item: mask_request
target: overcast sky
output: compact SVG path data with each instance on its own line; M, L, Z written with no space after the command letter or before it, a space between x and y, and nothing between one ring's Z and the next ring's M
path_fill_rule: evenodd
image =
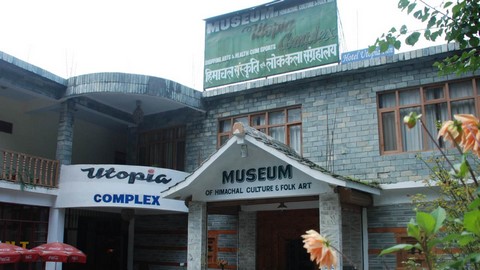
M96 72L121 72L150 75L175 81L198 90L202 90L204 39L204 19L211 17L270 2L258 0L185 0L179 1L151 0L0 0L1 13L0 20L0 50L65 78ZM374 43L375 39L393 26L397 27L405 23L415 29L421 26L397 8L398 0L337 0L340 22L339 29L341 52L366 48ZM423 43L416 48L428 46L433 44ZM400 51L413 50L410 46Z

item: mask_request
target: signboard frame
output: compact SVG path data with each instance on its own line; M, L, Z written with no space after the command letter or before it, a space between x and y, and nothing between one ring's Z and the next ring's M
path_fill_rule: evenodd
M204 88L206 89L223 85L241 82L333 63L338 63L339 58L337 10L336 0L299 0L295 1L283 1L279 3L268 4L212 18L206 20L205 37Z

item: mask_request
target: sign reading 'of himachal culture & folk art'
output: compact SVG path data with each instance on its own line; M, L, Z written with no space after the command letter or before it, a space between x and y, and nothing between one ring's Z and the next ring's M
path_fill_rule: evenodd
M204 89L293 71L337 62L339 62L336 0L300 1L296 0L261 6L256 8L209 19L206 23L205 38Z
M311 178L289 164L285 165L277 165L234 169L222 171L218 174L219 178L215 181L209 184L203 185L204 191L194 195L196 199L207 201L214 201L244 199L261 198L314 195L318 193L322 189L320 181Z

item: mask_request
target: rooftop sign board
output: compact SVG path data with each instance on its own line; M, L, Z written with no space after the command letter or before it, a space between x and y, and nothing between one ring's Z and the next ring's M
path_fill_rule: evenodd
M286 0L212 18L206 21L205 38L204 89L293 71L338 62L339 60L336 0Z

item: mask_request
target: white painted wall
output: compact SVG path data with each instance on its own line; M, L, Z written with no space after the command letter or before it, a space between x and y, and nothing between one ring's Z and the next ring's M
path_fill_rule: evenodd
M126 135L127 130L119 132L110 130L101 126L78 119L75 119L74 128L72 164L110 164L114 163L115 151L126 152L127 142Z
M5 149L55 160L59 116L59 112L53 111L41 111L29 112L36 102L6 98L0 96L0 120L13 123L13 130L12 134L0 132L0 149ZM79 119L75 119L74 127L72 164L88 163L89 164L106 164L114 162L115 151L126 152L126 132L116 132L95 124Z
M35 112L27 112L32 103L0 97L0 120L13 123L13 130L12 134L0 132L0 148L6 149L52 159L56 158L55 157L58 123L59 117L58 112L49 112L45 111Z

